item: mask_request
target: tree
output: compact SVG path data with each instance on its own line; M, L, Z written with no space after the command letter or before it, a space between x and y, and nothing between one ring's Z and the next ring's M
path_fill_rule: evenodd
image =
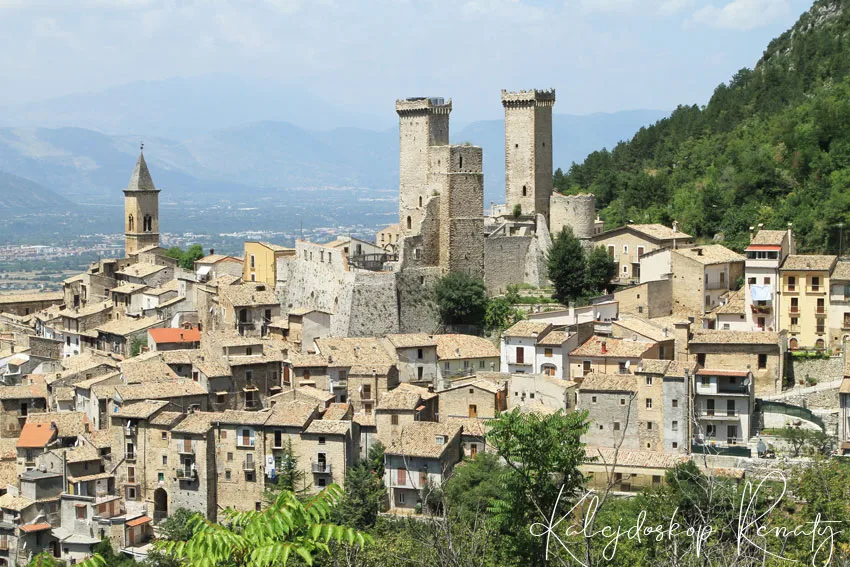
M307 489L304 471L299 466L299 459L293 448L291 439L287 439L286 445L283 449L280 462L280 467L276 467L275 473L276 475L275 483L266 490L266 501L270 503L276 501L278 494L282 491L287 491L295 493L301 496Z
M111 542L108 538L103 538L100 543L96 544L92 548L93 555L101 560L104 567L133 567L137 564L134 559L126 555L119 553L115 553L114 549Z
M587 412L579 411L566 414L561 410L553 414L523 413L518 409L508 412L503 412L495 419L489 421L486 438L507 465L500 477L503 488L502 494L493 502L492 510L505 538L507 555L518 558L522 564L537 567L545 564L543 549L545 541L530 534L529 529L532 523L542 521L550 517L561 517L569 508L569 501L582 487L585 479L578 467L588 460L580 437L588 431Z
M521 205L518 203L513 207L512 214L514 218L519 218L522 214L522 209Z
M794 457L799 457L803 448L809 442L809 432L805 429L787 425L777 432L777 436L785 442L790 448Z
M248 567L284 566L296 562L297 558L312 566L315 557L329 554L331 544L345 543L362 547L372 542L371 536L355 529L327 523L342 498L342 490L336 485L331 485L306 502L301 502L292 492L282 491L272 505L261 511L240 512L230 509L223 511L224 523L214 523L197 514L189 521L194 533L188 542L168 541L156 541L155 546L187 561L192 565Z
M65 562L55 558L48 552L44 551L34 556L27 565L27 567L65 567ZM92 561L93 567L96 563Z
M462 272L452 272L438 280L435 289L436 298L441 319L444 325L468 325L480 328L484 321L487 303L486 289L483 281L479 279Z
M370 470L372 470L378 477L383 478L385 470L384 467L384 462L385 446L379 441L375 441L370 447L368 451L367 458Z
M165 539L176 541L188 541L194 533L189 525L189 520L193 517L194 513L185 508L177 508L163 521L158 526L159 533L158 537Z
M564 227L555 239L549 252L547 261L548 275L554 286L556 299L565 304L578 298L583 294L586 282L586 268L585 253L580 241L574 235L571 227Z
M193 244L184 252L181 248L176 246L169 248L166 252L166 256L177 260L179 267L189 270L194 269L194 262L204 257L204 254L202 246L198 244Z
M368 462L364 461L350 467L346 473L344 495L336 511L336 516L341 524L361 530L374 527L378 514L381 510L386 496L386 489L381 478L370 467Z
M488 301L484 321L485 329L492 332L500 333L522 319L522 313L511 304L507 298L492 298Z
M138 356L147 345L147 342L143 336L138 335L132 338L130 348L130 356L133 357Z
M588 291L599 293L604 293L609 286L612 279L617 275L618 265L616 261L612 258L604 247L600 246L593 249L587 257L587 266L585 288Z

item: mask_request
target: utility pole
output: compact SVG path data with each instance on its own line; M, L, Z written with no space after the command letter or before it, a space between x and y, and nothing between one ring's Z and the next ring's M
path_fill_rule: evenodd
M839 257L840 259L843 254L843 231L844 223L839 221L838 226L840 230L840 244L839 253Z

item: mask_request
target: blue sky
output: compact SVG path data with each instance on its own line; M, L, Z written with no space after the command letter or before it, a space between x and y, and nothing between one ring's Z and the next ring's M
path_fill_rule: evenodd
M396 98L425 95L453 97L457 121L500 117L499 89L557 88L556 112L578 114L640 108L669 109L680 103L705 103L716 85L727 80L739 68L753 65L769 41L793 24L812 2L801 0L382 0L356 1L312 0L74 0L0 0L0 105L98 90L131 82L220 73L234 73L302 87L349 110L384 115Z

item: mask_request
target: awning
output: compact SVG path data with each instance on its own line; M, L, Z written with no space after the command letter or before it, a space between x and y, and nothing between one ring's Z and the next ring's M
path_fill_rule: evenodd
M218 396L226 395L229 393L226 391L218 391L214 393Z
M243 389L243 391L247 392L250 391L258 391L258 388L254 386L248 386Z
M152 522L152 518L145 516L141 516L134 519L127 521L126 524L127 527L134 527Z
M203 265L197 270L196 274L199 276L203 276L209 274L211 270L211 266L209 265Z
M28 533L36 532L41 531L53 529L52 528L51 524L47 523L39 523L35 524L24 525L20 526L21 531Z

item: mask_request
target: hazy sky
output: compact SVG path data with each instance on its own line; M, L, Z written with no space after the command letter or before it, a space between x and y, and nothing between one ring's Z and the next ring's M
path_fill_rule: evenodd
M558 91L557 112L578 114L640 108L669 109L680 103L705 103L715 86L743 66L753 66L769 41L787 28L812 4L807 0L427 0L244 0L228 2L212 0L0 0L0 105L101 89L138 80L155 80L220 72L237 73L298 85L351 110L385 114L395 98L426 95L453 97L456 120L499 117L498 90L555 87Z

